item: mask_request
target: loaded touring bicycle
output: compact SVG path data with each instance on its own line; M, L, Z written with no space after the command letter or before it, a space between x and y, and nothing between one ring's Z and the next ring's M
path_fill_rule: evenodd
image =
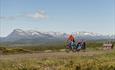
M83 41L78 41L77 43L73 42L67 42L66 48L66 52L72 51L73 52L79 52L81 50L85 51L86 47L86 43L82 40Z

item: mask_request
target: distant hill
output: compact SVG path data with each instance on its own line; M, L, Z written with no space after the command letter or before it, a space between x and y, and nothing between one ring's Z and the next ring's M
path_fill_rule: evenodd
M11 43L47 43L52 42L50 43L55 42L59 42L63 41L67 39L68 35L67 33L55 32L43 32L31 30L25 31L21 29L14 29L13 32L12 32L6 37L0 37L0 43L10 42ZM90 32L75 32L74 35L78 41L78 39L89 40L96 40L109 39L107 40L115 39L115 35L104 35L96 33Z

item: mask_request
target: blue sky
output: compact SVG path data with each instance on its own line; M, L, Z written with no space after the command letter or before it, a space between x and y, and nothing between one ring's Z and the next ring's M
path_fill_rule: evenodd
M115 29L115 20L114 22L115 16L115 4L115 0L0 0L0 36L6 36L10 33L15 29L31 30L46 31L65 32L70 33L78 31L80 31L95 32L104 34L108 33L113 34Z

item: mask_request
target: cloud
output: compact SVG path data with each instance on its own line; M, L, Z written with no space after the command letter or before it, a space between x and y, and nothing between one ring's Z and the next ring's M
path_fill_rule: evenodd
M33 19L37 20L41 20L49 18L48 17L45 12L46 11L40 10L38 10L38 11L32 14L31 12L31 14L27 14L26 16Z
M48 17L45 12L46 11L40 10L36 11L38 12L26 14L22 14L17 16L0 16L0 19L13 20L21 18L27 19L40 20L44 20L48 18Z

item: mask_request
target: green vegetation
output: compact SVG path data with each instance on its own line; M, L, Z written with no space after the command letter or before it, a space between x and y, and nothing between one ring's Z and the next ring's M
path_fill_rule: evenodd
M10 54L23 53L28 53L29 51L29 53L41 51L50 50L54 52L59 51L62 49L65 49L66 45L66 43L62 42L64 43L54 43L50 44L52 43L40 44L0 44L0 54L2 51L2 54ZM103 42L100 42L96 41L98 42L87 42L86 44L87 50L102 50L103 46L102 48L103 44ZM114 44L115 46L115 42L113 42Z
M86 52L73 53L72 52L68 53L64 52L60 52L58 51L65 48L65 44L59 43L60 44L53 43L55 44L37 44L27 45L23 45L1 44L0 47L0 70L115 70L115 49L111 50L103 50L99 48L102 48L102 42L87 42L87 48ZM47 50L52 50L52 52L43 52L46 51ZM38 51L42 51L42 52L38 52Z
M61 49L65 49L66 43L62 42L63 43L53 43L39 44L0 44L0 47L8 49L19 49L33 51L41 51L48 50L57 51ZM100 50L101 47L102 49L103 43L104 42L100 42L96 41L98 42L86 42L86 45L87 49L92 50ZM115 46L115 42L113 42L114 44ZM18 52L19 52L19 51L18 50Z
M66 53L62 52L58 53L59 52L51 53L41 53L27 54L23 54L7 55L1 56L0 61L0 70L115 70L115 52L113 51L109 52L108 50L108 52L100 51L102 52L98 51L99 52L93 51L95 52L90 52L84 53L86 52L74 53Z
M31 53L31 51L29 50L24 49L20 48L12 48L0 47L0 54L3 54L1 55L6 54L10 54L23 53Z

